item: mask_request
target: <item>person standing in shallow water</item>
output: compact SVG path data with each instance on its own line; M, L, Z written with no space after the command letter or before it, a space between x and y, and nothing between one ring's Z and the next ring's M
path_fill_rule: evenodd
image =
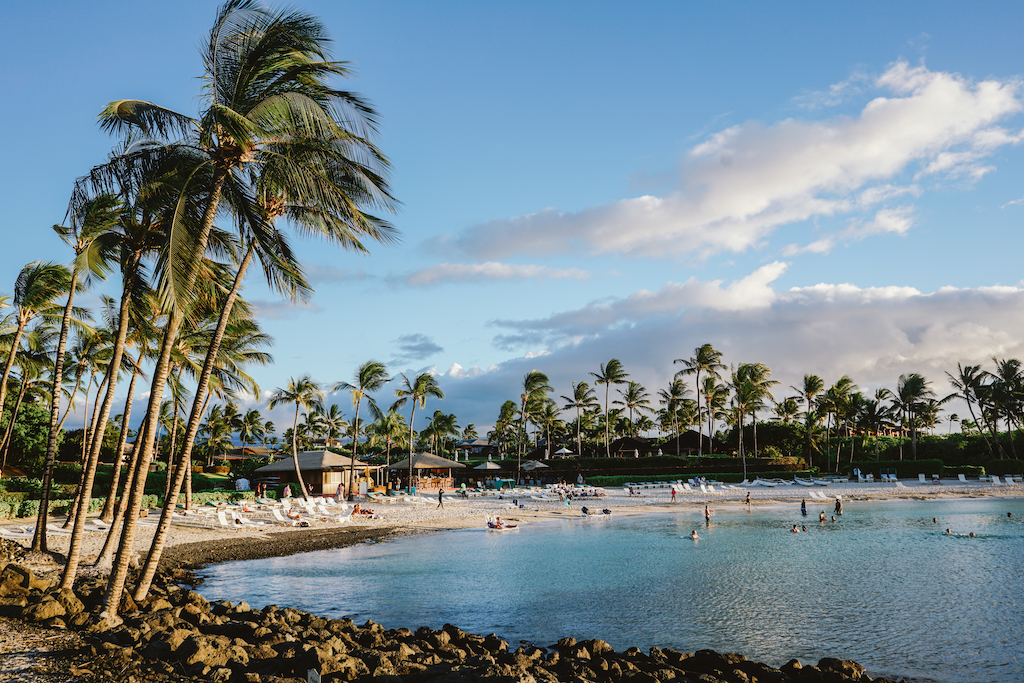
M439 488L438 498L439 502L437 508L442 509L443 509L443 488Z
M837 497L835 505L835 510L834 510L836 514L841 515L843 514L842 509L842 503L841 499Z

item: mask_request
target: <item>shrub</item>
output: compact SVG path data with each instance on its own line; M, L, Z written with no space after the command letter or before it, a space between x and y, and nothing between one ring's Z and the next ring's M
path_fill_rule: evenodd
M942 476L944 472L944 465L942 461L933 459L925 460L904 460L854 461L849 466L850 472L854 468L859 468L862 474L871 473L879 479L881 469L895 469L898 476L906 478L915 476L920 473L928 475L935 474Z
M984 469L988 474L1000 476L1008 474L1019 474L1024 473L1024 460L1014 459L1005 459L1003 460L995 460L988 463Z
M20 477L5 479L5 486L8 492L24 492L29 494L29 497L40 497L42 492L42 481L34 478Z

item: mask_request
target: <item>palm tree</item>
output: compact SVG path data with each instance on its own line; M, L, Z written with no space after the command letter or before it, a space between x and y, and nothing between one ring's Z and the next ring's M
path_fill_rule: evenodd
M349 424L344 418L344 414L338 405L332 403L325 412L321 412L319 416L319 420L325 432L325 441L329 445L340 435L347 432L349 428Z
M357 449L360 430L359 417L361 403L364 397L372 408L376 408L376 403L369 393L377 391L390 381L384 364L374 360L370 360L360 365L354 376L354 384L345 381L337 382L331 390L336 391L347 390L351 393L355 414L352 424L352 450L350 464L348 488L348 500L352 500L354 495L354 465L357 455Z
M610 458L609 420L609 395L611 384L624 384L629 375L625 372L620 361L612 357L607 364L601 364L598 373L591 372L590 374L595 378L595 384L603 384L606 386L605 413L605 434L606 456Z
M292 431L292 456L296 481L305 501L309 499L301 474L297 457L298 453L296 432L298 428L298 419L301 408L311 409L320 406L325 396L319 385L310 376L306 375L296 379L292 377L286 387L276 389L272 395L268 404L268 409L272 411L276 406L286 403L295 403L295 414Z
M682 407L687 394L690 393L683 380L677 377L672 380L666 389L659 390L659 404L664 406L667 415L671 417L673 427L676 438L677 451L676 453L677 457L681 455L681 438L679 422L679 412Z
M258 243L269 251L264 267L282 274L272 284L278 287L300 273L284 256L289 253L279 234L267 225L278 209L281 191L288 190L289 201L307 205L307 226L320 225L323 233L334 238L347 219L365 234L386 229L387 225L357 210L362 203L390 204L382 174L373 168L386 169L386 161L364 135L375 127L374 112L360 97L334 88L328 81L333 76L347 76L346 66L328 59L324 28L315 18L292 10L272 14L252 0L230 0L221 7L203 55L206 67L205 109L196 120L148 102L128 99L109 103L101 115L104 127L112 132L140 129L147 135L184 135L175 146L192 152L198 165L183 189L171 223L173 250L168 254L164 293L175 305L167 327L166 345L173 344L183 317L179 309L193 300L199 260L204 257L221 197L229 197L252 233L248 246ZM107 612L114 616L127 571L127 562L120 557L108 587ZM252 180L259 165L273 167L264 203L242 201L258 194ZM197 197L206 203L196 229L187 229L187 212ZM155 405L167 376L163 352L154 372ZM189 430L194 434L198 427L198 412L193 410ZM202 403L206 390L200 381L195 403ZM232 293L236 293L245 267L240 267ZM139 465L148 466L148 453L144 453ZM207 359L217 354L215 339ZM156 411L152 400L148 412Z
M698 389L697 396L697 410L700 415L700 390L702 386L700 376L702 372L709 376L718 377L718 371L726 367L721 362L722 354L714 349L710 342L696 348L692 357L688 359L675 359L673 363L682 363L686 368L679 373L685 375L696 374L695 385ZM698 457L702 456L702 427L698 425Z
M237 430L239 438L242 442L241 449L244 458L246 445L251 442L254 442L262 439L264 435L264 429L261 415L257 409L251 409L246 411L239 421Z
M630 435L636 436L633 414L635 410L639 414L646 412L650 412L650 405L649 394L640 382L629 381L625 391L618 389L622 400L618 400L613 401L614 404L624 406L628 411L628 418L630 426Z
M712 455L714 451L713 442L715 432L714 425L715 421L726 418L725 408L728 402L730 391L727 384L718 381L718 376L709 374L703 378L701 390L705 398L705 412L709 427L709 447Z
M912 459L916 460L917 424L917 417L921 410L923 404L927 399L935 398L935 393L930 387L930 382L918 373L902 374L898 380L895 402L902 415L901 424L909 420L911 431L911 447ZM901 440L900 458L902 461L902 438Z
M961 398L967 403L972 421L980 426L979 418L973 409L977 403L982 420L984 420L984 410L982 397L985 392L985 378L987 373L983 372L980 365L964 366L958 362L956 375L946 372L947 377L955 392L952 396ZM990 458L994 456L992 445L984 429L979 429L989 453ZM1000 457L1003 457L1002 449L997 439L996 443L1000 450Z
M576 431L577 453L582 457L581 424L581 413L593 408L599 407L599 402L593 389L589 386L587 382L572 383L573 391L572 397L566 396L561 397L566 403L563 407L564 410L575 409L577 418L576 421Z
M385 413L379 414L372 427L377 435L382 439L385 445L386 453L386 468L390 471L390 451L392 446L400 442L406 431L406 427L403 416L393 410L389 410Z
M811 468L812 430L817 415L815 409L815 397L824 390L823 380L815 374L805 374L802 387L790 387L798 392L801 401L805 403L806 450L805 455L807 465L809 472Z
M986 373L991 379L991 392L996 418L1001 415L1005 422L1006 428L1010 438L1011 458L1017 459L1014 436L1017 416L1021 414L1021 406L1024 399L1024 372L1020 361L1016 359L1005 359L1001 360L993 358L995 365L995 373Z
M390 411L404 406L406 402L411 402L412 408L409 424L409 456L408 491L412 491L413 471L413 465L412 460L415 441L413 437L415 414L417 407L425 408L427 397L434 397L443 400L444 394L433 375L426 373L419 374L412 381L403 373L399 373L402 380L401 386L395 390L395 395L399 398L392 404Z
M875 390L873 398L862 401L859 405L857 420L862 426L874 432L875 436L875 459L879 459L879 438L882 427L891 425L893 410L892 406L886 406L882 403L891 399L893 394L883 386Z

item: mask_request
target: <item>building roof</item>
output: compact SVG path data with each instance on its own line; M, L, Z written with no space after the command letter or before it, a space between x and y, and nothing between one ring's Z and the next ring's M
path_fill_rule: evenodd
M436 469L459 468L466 468L465 464L457 462L426 452L413 455L412 460L412 469ZM409 460L407 457L405 460L389 465L392 470L409 468Z
M304 451L297 454L300 471L326 471L348 469L352 464L352 458L329 451ZM294 464L291 457L286 457L270 464L256 469L254 473L265 474L280 472L294 472ZM367 463L355 460L354 467L369 467Z

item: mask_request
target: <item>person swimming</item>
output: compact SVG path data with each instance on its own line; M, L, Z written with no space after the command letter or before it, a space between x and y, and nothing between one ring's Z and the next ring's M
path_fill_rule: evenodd
M690 538L694 540L699 540L700 538L695 529L691 532Z
M791 530L792 533L800 533L800 530L796 524L794 524Z

